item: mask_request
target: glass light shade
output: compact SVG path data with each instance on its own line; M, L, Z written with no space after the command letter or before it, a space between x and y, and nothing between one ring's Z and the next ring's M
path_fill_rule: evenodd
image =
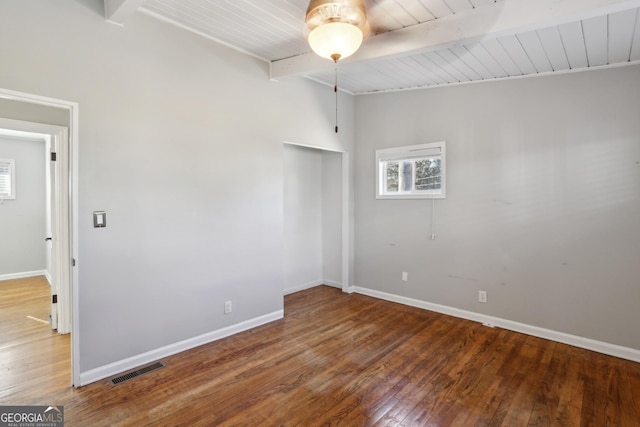
M352 24L341 22L331 22L321 25L312 30L307 38L310 46L315 53L321 57L334 60L346 58L356 52L360 46L363 40L363 33L359 28Z

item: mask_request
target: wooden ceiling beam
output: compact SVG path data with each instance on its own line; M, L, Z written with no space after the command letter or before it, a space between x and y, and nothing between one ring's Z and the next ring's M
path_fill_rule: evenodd
M144 0L104 0L105 14L106 20L111 23L119 25L124 25L126 18L135 12L144 2Z

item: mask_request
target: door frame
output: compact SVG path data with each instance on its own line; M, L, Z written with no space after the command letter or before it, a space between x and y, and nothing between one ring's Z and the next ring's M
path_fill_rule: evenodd
M59 195L61 199L59 223L59 265L64 267L58 270L64 275L66 270L68 281L63 275L62 282L68 284L65 297L70 302L71 350L71 380L73 386L80 386L79 329L79 270L76 264L78 257L78 161L79 127L79 107L78 103L0 88L0 98L67 110L69 114L68 138L59 134L60 126L50 126L49 130L58 138L58 167L64 176L59 181Z
M330 152L340 153L342 166L341 189L342 193L341 220L342 235L341 236L341 288L344 293L354 293L354 288L350 282L350 260L353 258L351 254L350 223L350 189L349 185L350 179L350 167L349 152L344 150L330 148L319 146L286 141L282 141L286 145L291 145L315 149Z

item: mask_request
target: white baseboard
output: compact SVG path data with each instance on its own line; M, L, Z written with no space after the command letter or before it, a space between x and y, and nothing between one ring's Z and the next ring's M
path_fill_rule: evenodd
M37 271L23 272L0 275L0 281L24 278L40 276L44 275L45 277L47 274L46 270L39 270Z
M299 285L288 288L284 290L284 295L288 295L297 292L315 287L321 285L325 285L337 288L342 290L342 284L339 282L330 280L320 279L322 280L317 280L309 282Z
M321 280L317 280L309 282L308 282L298 285L284 289L284 295L288 295L293 293L312 288L313 287L321 285L324 283L323 280L319 279Z
M640 350L599 341L526 324L442 305L361 287L355 287L354 292L389 301L420 308L456 317L479 322L490 326L494 326L578 347L640 363Z
M45 270L44 273L45 276L49 284L52 285L52 279L50 274L49 271Z
M145 364L218 340L261 325L283 318L284 314L284 310L279 310L272 313L258 317L233 325L172 344L141 354L131 357L80 373L80 384L77 386L83 386L108 377L124 372Z
M340 289L342 289L342 285L340 282L329 280L324 280L322 284Z

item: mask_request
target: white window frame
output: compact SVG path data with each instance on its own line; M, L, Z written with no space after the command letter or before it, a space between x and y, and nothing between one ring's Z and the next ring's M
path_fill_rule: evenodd
M376 150L376 199L437 199L446 198L446 145L444 141L430 143ZM439 190L419 190L413 189L409 191L387 192L385 167L387 162L397 162L410 161L414 162L417 160L434 157L440 157L441 187ZM415 166L412 172L414 176L413 182L415 183Z
M12 200L16 199L15 180L15 159L0 159L0 167L3 167L0 170L7 169L9 173L4 173L0 172L3 175L8 175L9 179L9 188L4 191L2 187L0 187L0 199L5 200Z

